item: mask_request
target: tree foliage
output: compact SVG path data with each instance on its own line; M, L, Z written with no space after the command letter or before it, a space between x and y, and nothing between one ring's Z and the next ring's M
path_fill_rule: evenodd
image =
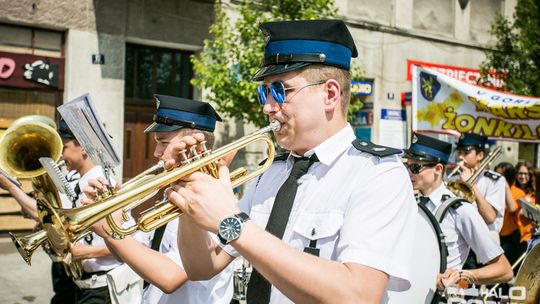
M333 0L247 0L234 7L239 16L228 13L224 3L218 0L214 6L215 14L215 23L209 28L212 38L204 40L204 48L199 57L192 56L192 61L194 65L195 77L191 82L197 87L211 91L208 97L216 106L217 111L237 119L252 123L259 127L267 125L267 118L263 113L256 97L256 89L257 83L251 81L252 76L256 73L263 58L264 41L259 29L259 24L266 21L291 20L305 20L331 18L336 16L337 10ZM357 68L352 69L353 76L360 77L361 69Z
M486 52L486 59L481 66L484 77L482 79L484 83L489 80L487 79L488 71L493 71L505 75L505 89L513 93L532 96L540 96L540 0L518 0L513 18L513 22L505 18L501 14L497 16L491 28L491 33L498 39L494 50L490 50Z

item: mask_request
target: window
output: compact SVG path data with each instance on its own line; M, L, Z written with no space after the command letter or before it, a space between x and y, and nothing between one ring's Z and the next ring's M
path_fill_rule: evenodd
M190 84L190 80L192 76L192 67L189 56L193 53L191 52L128 44L126 48L125 92L125 97L137 103L136 101L152 100L154 94L161 94L188 98L192 98L193 93L193 89Z
M30 28L13 25L0 24L0 48L5 51L31 54L40 56L57 57L63 57L64 34L63 32L41 29Z

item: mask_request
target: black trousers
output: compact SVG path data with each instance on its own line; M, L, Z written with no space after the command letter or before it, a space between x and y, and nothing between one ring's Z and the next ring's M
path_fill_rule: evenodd
M111 303L109 292L107 286L99 288L93 289L79 289L76 298L76 304L104 304Z
M54 294L50 302L52 304L61 304L76 303L76 295L78 288L74 283L72 279L68 276L65 270L64 266L62 262L53 262L51 268L52 283L53 287Z

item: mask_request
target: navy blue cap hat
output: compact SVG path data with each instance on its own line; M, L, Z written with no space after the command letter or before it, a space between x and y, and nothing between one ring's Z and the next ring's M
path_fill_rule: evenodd
M183 98L156 94L155 97L157 108L156 113L153 118L154 122L144 131L145 133L152 132L165 132L174 131L183 128L189 128L213 132L217 121L222 121L221 117L209 103Z
M57 130L59 134L62 139L75 139L75 137L74 135L67 124L63 118L61 118L59 124L58 130Z
M283 21L262 23L260 27L265 37L266 42L264 58L260 69L253 78L253 81L259 81L268 76L279 74L299 69L315 63L333 66L349 71L351 57L357 57L358 53L352 37L344 22L340 20L300 20L298 21Z
M458 141L457 145L457 149L462 149L470 147L474 147L478 148L482 150L486 149L487 145L487 137L479 134L471 133L462 133Z
M423 161L442 163L447 164L452 150L452 144L439 140L435 138L420 134L413 133L412 137L412 141L411 145L409 149L405 150L404 158L413 159Z

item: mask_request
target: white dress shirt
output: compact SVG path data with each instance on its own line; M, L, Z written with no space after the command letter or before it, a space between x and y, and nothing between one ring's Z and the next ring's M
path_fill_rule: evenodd
M441 229L445 237L445 241L448 251L447 264L447 268L458 269L462 269L471 248L476 254L479 263L485 264L503 253L502 249L492 238L486 224L478 212L477 208L472 203L463 203L457 208L450 208L444 217L441 225ZM444 185L443 184L429 195L430 201L425 205L434 215L443 202L442 200L443 196L447 195L455 197Z
M233 265L231 264L220 273L211 279L206 281L194 281L188 280L179 288L170 294L166 294L157 287L153 285L149 285L145 290L143 296L143 304L170 304L177 303L210 304L216 303L219 304L229 304L232 297L233 291L232 279ZM179 219L175 219L167 224L160 247L160 252L163 253L183 269L183 265L181 261L177 244L177 238Z
M489 173L499 176L498 180L495 180L485 175L486 170L484 170L480 175L476 184L480 192L489 203L493 206L496 211L496 219L492 224L488 224L489 231L494 231L498 233L502 228L503 223L504 219L505 203L505 193L506 189L504 177L500 176L498 173L491 171Z
M310 240L316 240L320 258L337 261L341 263L358 263L384 272L389 275L388 290L404 290L409 289L417 208L408 173L396 155L381 158L358 150L351 145L355 137L351 125L347 126L312 150L307 152L305 156L309 156L315 153L320 161L313 164L305 175L299 179L299 185L288 223L282 239L286 244L300 251L309 245ZM277 192L289 175L293 162L292 155L285 161L276 162L261 176L259 181L253 183L239 202L240 209L249 214L252 220L260 227L265 228L271 212ZM292 303L278 289L272 286L270 303ZM238 253L231 245L223 247L231 256L238 257Z
M108 271L121 264L121 262L112 257L102 257L98 258L94 258L86 259L82 260L82 265L85 272L91 273L101 271ZM99 177L104 177L103 171L101 166L95 166L84 174L79 180L79 186L81 190L85 188L88 184L89 180L93 179L97 179ZM92 247L106 246L105 241L97 234L92 232L93 239L91 245ZM81 205L81 201L85 196L83 191L76 203L79 208ZM83 238L80 242L85 245L89 245ZM112 180L111 182L113 187L114 187L116 181ZM132 222L125 224L132 224Z

